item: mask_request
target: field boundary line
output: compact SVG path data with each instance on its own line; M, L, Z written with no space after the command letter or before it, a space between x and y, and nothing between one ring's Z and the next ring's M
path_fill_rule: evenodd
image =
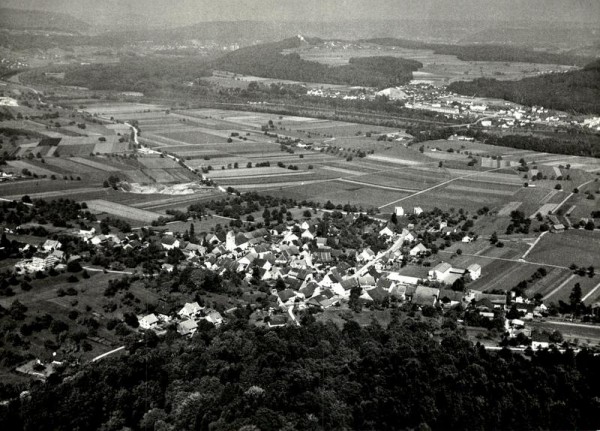
M544 301L555 294L560 290L566 285L573 280L576 276L577 275L573 274L568 278L556 288L552 290L549 294L545 295L542 299Z

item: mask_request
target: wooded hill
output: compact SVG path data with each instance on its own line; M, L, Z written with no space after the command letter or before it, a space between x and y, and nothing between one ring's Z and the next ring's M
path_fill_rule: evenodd
M239 321L218 329L205 322L190 341L169 332L161 342L152 332L144 337L134 333L128 343L127 354L91 364L67 379L50 378L44 385L36 385L26 397L0 384L3 399L13 394L15 400L0 410L0 424L3 429L20 430L95 429L214 430L316 430L350 429L365 430L426 429L597 429L600 425L600 357L584 349L576 355L571 351L562 354L555 350L533 353L528 357L505 350L491 353L466 341L448 320L439 336L432 337L433 323L426 321L393 319L388 329L374 323L364 329L350 319L341 330L333 324L314 323L314 319L304 319L303 326L268 330L250 327Z
M499 81L494 79L482 78L469 82L465 81L455 82L449 85L448 90L465 95L484 97L498 98L529 106L535 105L563 111L590 114L600 114L600 59L585 66L582 70L563 73L558 73L523 79L518 81Z
M331 67L317 62L304 60L297 53L287 54L282 54L282 50L296 48L312 41L304 42L298 38L292 38L279 42L259 45L243 48L228 54L213 63L215 68L241 74L277 79L306 82L375 87L380 88L408 83L412 78L412 72L418 70L423 66L420 62L392 57L377 57L351 58L348 65Z

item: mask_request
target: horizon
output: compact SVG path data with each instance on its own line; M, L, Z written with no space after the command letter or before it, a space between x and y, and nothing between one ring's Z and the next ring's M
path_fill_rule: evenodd
M209 0L179 0L176 6L166 0L127 0L120 2L113 0L96 1L85 0L0 0L0 7L24 10L47 11L67 14L93 25L106 25L129 16L135 19L137 25L170 28L188 26L205 22L313 22L317 23L342 22L401 22L405 21L454 22L474 25L478 23L539 25L548 23L573 24L596 24L600 18L600 3L592 0L532 0L525 2L518 0L508 0L501 2L489 0L370 0L333 0L323 4L315 0L310 0L300 3L289 0L254 0L248 3L237 0L223 0L217 3Z

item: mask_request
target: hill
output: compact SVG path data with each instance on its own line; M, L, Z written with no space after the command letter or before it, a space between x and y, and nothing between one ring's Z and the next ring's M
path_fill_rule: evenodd
M58 31L68 33L82 33L88 30L90 26L85 22L66 14L46 11L25 10L6 8L0 8L0 28L11 29L34 30L47 30Z
M493 79L481 78L469 82L461 81L450 84L449 90L460 94L484 97L500 98L524 105L531 106L535 105L564 111L589 114L600 114L600 59L586 66L581 70L564 73L559 73L524 79L517 81L500 81Z
M277 79L308 82L360 86L381 87L404 84L412 80L412 72L421 68L422 64L416 61L384 56L379 57L351 58L348 65L332 67L316 62L304 60L296 53L284 55L281 51L321 42L317 39L310 39L299 36L278 42L258 45L240 49L228 54L214 62L214 68L242 74Z

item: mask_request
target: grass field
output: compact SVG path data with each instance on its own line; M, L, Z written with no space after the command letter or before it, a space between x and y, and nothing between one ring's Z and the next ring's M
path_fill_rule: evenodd
M88 208L92 211L99 213L105 213L110 215L149 223L158 218L161 214L156 213L149 211L136 208L126 205L99 199L95 200L91 200L87 201Z
M567 266L573 263L585 267L592 265L597 268L600 267L600 231L574 230L568 230L562 233L545 235L542 239L530 253L528 258L534 261L541 261L558 265L563 265Z

